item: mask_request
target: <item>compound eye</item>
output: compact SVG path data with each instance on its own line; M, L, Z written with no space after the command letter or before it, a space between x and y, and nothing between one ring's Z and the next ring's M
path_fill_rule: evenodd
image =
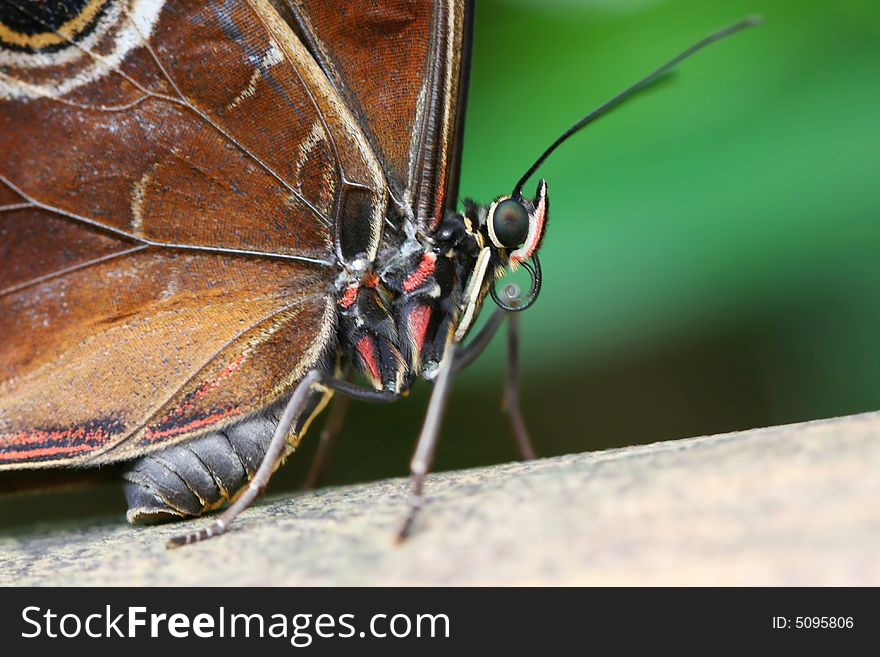
M500 202L495 207L491 221L491 236L498 247L510 248L517 247L525 241L528 235L529 227L529 214L525 207L517 200L511 198Z

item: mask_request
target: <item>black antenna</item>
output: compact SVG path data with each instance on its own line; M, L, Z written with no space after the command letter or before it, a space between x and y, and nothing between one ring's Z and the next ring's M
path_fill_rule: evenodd
M521 191L527 181L552 153L565 141L574 134L606 113L657 82L673 68L681 62L705 47L728 36L747 28L762 23L764 18L755 16L746 18L714 33L704 38L679 54L662 66L609 100L585 116L558 137L541 155L516 184L512 196L516 198L521 198Z

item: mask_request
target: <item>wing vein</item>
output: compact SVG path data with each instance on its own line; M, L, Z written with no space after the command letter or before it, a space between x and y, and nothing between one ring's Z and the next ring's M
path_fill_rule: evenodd
M191 383L226 349L248 332L258 328L279 315L306 302L326 295L319 293L313 293L304 296L291 303L260 318L242 330L219 347L194 373L169 396L154 408L142 423L133 429L121 440L102 449L93 451L83 463L87 463L121 447L127 443L154 420L159 412L172 400L177 393Z
M251 256L278 259L291 260L332 267L333 262L309 256L289 254L203 245L183 244L151 240L123 230L105 224L89 217L69 212L60 208L46 204L30 196L0 173L0 181L11 190L27 201L30 206L44 210L83 224L106 231L116 236L134 241L146 246L211 253Z
M140 245L132 248L117 252L112 253L47 274L35 278L4 289L0 289L0 297L5 296L58 277L64 276L75 271L81 270L113 259L138 252L149 247L146 245Z
M34 207L31 203L20 203L16 204L9 204L0 206L0 212L6 212L19 210L26 209L30 209Z
M274 178L301 203L327 225L331 224L328 218L271 167L212 120L183 95L158 58L153 48L141 32L129 13L124 17L140 36L142 41L161 72L178 95L178 98L152 91L124 72L116 65L110 64L105 57L90 50L50 26L44 21L12 0L7 0L14 8L37 21L60 38L92 58L105 64L109 70L123 78L149 97L179 105L189 110L206 123L253 161L267 173ZM323 122L323 116L318 112Z

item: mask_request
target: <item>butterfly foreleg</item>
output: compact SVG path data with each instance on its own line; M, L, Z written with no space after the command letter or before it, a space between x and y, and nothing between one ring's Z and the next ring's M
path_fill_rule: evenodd
M458 350L453 367L456 374L471 364L486 349L497 332L507 313L500 309L496 309L482 328L467 344L462 345Z

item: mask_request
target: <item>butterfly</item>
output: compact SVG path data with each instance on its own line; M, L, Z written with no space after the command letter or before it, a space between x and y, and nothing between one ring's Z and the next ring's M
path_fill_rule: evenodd
M529 197L523 187L547 156L571 134L665 74L662 68L564 132L512 189L486 205L457 201L474 7L464 0L365 0L348 3L303 0L0 0L0 385L0 470L101 466L124 462L129 522L189 518L232 503L209 527L171 540L175 546L220 534L253 501L334 394L381 404L399 399L421 378L434 386L412 463L413 495L400 536L408 534L419 507L453 376L477 357L505 320L516 347L515 315L533 304L543 284L538 254L549 222L548 186L542 179ZM515 377L509 377L507 392L512 425L524 455L532 450L519 408ZM528 292L495 283L522 266L532 278ZM498 306L483 329L471 330L488 297Z

